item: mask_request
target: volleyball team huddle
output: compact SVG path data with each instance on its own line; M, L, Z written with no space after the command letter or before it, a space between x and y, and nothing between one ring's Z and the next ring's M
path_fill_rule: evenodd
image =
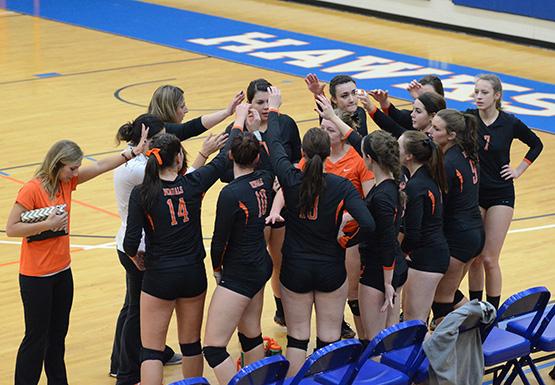
M37 384L44 364L49 383L68 384L63 353L73 295L68 236L72 191L80 184L114 168L114 187L122 224L116 239L118 257L126 272L127 300L118 320L111 369L120 384L161 385L164 366L175 354L165 343L169 321L176 311L183 377L201 376L205 359L222 385L227 384L236 372L236 364L226 350L236 328L246 365L264 357L261 321L264 287L270 279L276 303L275 322L287 327L286 357L290 363L289 375L294 375L305 361L309 343L313 305L316 313L316 349L341 339L346 301L352 311L358 338L367 342L383 329L400 321L401 307L404 320L427 320L431 310L433 326L468 300L458 287L469 271L469 299L481 299L485 285L487 301L498 307L501 293L500 252L512 218L515 199L513 183L539 155L544 145L524 123L501 109L502 86L495 74L477 75L474 93L476 108L461 112L446 107L441 80L432 75L410 83L408 90L414 99L412 112L395 108L384 90L357 90L355 80L345 74L334 77L329 86L329 99L316 75L310 74L304 79L314 99L321 126L309 129L301 140L296 122L280 110L283 95L265 79L254 80L223 109L182 123L187 110L182 89L167 85L155 90L147 112L119 129L116 137L130 145L120 154L108 156L91 165L81 166L83 152L73 141L59 141L52 146L33 179L20 189L6 227L7 236L23 237L19 279L25 314L25 335L17 355L15 384ZM201 344L201 334L207 286L201 216L203 195L220 179L226 183L218 198L209 256L217 286L211 298ZM234 121L223 134L209 135L192 163L181 141L202 134L234 114ZM64 214L53 213L44 222L22 223L20 217L24 211L66 203ZM512 139L523 141L529 148L525 157L514 169L509 162ZM368 134L368 116L381 128Z

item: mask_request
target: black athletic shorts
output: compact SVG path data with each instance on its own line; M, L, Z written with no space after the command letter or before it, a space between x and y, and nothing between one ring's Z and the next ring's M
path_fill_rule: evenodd
M262 289L271 276L273 267L271 259L268 254L263 264L246 266L246 265L224 265L222 278L219 285L244 296L252 298Z
M451 233L446 232L445 234L449 248L450 256L455 258L464 263L469 261L480 254L485 244L485 232L482 226L481 228L472 229L464 231Z
M281 268L280 281L287 289L296 293L307 293L312 291L329 292L335 291L343 285L347 277L344 258L331 262L325 261L301 260L290 258L284 259Z
M197 264L161 270L146 270L143 277L142 287L142 291L155 297L166 300L175 300L179 298L189 298L198 296L207 290L207 279L203 261Z
M426 272L442 273L443 274L447 271L450 261L449 248L445 246L427 247L419 248L410 253L410 260L407 260L408 266L413 269Z
M377 268L376 267L368 268L365 267L361 275L360 280L360 284L374 288L382 292L385 292L385 289L383 273L383 269ZM406 268L404 271L398 274L394 273L392 280L392 286L396 289L404 285L406 281L408 276Z
M479 193L479 206L484 209L489 209L490 207L499 205L504 206L508 206L514 208L515 202L515 195L514 184L500 189L490 189L480 188Z

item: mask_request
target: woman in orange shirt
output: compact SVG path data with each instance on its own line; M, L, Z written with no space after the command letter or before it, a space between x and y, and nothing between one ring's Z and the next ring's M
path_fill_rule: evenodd
M69 316L73 298L73 281L70 265L70 251L69 236L71 201L71 194L78 184L85 182L124 163L142 152L147 143L148 129L144 127L139 145L125 150L120 154L107 157L89 166L81 167L83 152L77 144L68 140L58 141L51 147L34 177L21 188L8 218L6 234L11 237L22 237L19 281L24 310L25 326L25 335L18 351L15 372L15 385L34 385L39 382L43 364L49 384L64 385L68 383L64 359L65 347L65 339L69 324ZM26 211L62 204L66 205L64 213L52 212L45 221L34 223L23 223L20 215Z

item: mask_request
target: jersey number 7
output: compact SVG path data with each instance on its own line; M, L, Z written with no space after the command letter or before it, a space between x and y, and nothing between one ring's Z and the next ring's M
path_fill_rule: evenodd
M183 197L180 197L179 200L178 210L177 213L177 217L182 218L183 218L183 223L185 223L189 221L188 213L185 202ZM167 205L168 205L171 218L171 225L174 226L178 224L176 217L173 203L171 199L167 199Z

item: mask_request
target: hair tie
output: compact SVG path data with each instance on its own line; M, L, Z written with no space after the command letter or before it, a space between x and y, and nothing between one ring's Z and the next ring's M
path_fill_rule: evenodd
M429 137L425 139L424 138L423 143L424 145L430 147L431 149L435 149L436 145L436 143Z
M158 164L161 166L163 165L163 162L159 154L160 153L160 149L158 148L152 148L146 152L146 156L149 157L151 156L149 155L154 155L156 159Z

